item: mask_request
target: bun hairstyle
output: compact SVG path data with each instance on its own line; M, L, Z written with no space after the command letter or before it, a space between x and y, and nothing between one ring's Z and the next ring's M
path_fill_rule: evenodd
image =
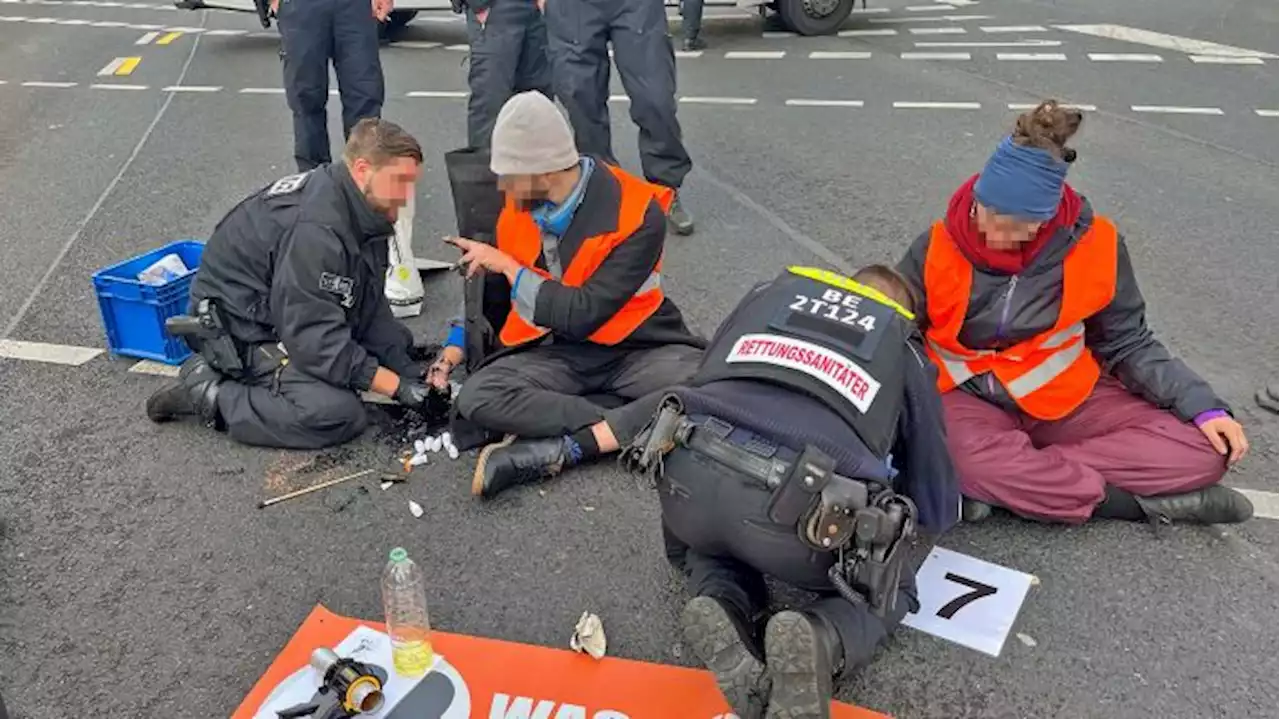
M1046 100L1035 108L1022 114L1017 118L1012 137L1013 142L1019 145L1033 147L1045 150L1067 163L1075 162L1077 151L1065 145L1079 130L1083 120L1083 112L1062 106L1055 100Z

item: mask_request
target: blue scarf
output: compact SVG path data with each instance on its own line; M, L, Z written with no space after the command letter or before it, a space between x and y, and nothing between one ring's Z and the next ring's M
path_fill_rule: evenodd
M991 156L974 186L974 196L979 203L999 214L1037 221L1046 221L1056 215L1062 195L1069 164L1043 149L1018 145L1010 137L1006 137Z
M581 175L579 180L569 195L561 204L557 205L550 202L544 202L534 209L531 213L535 222L543 232L560 238L568 228L583 198L587 184L594 169L595 163L592 158L583 156L580 160Z

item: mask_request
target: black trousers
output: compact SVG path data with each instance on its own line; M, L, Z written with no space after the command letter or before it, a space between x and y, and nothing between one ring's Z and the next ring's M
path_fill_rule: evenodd
M549 0L545 5L556 96L567 109L580 152L600 155L617 163L612 149L608 102L610 91L610 43L624 90L630 100L630 116L639 129L638 146L645 178L653 182L678 189L693 165L682 140L682 130L677 118L676 83L676 64L663 0Z
M768 608L764 574L819 596L802 610L824 618L838 632L844 653L843 672L848 673L869 664L876 650L896 628L908 611L918 610L913 561L904 567L894 609L879 618L864 604L853 604L837 594L826 576L836 554L814 551L799 540L796 527L775 524L766 516L770 493L751 479L707 457L679 447L664 458L665 473L658 485L662 508L664 541L669 562L687 575L690 591L696 596L711 596L725 603L747 622L753 622Z
M278 12L278 26L281 37L285 91L294 122L295 157L299 171L303 172L331 161L326 109L329 87L329 63L333 63L341 101L344 138L361 118L380 117L385 95L384 78L379 56L378 21L373 17L370 0L281 0Z
M228 378L221 383L218 396L218 406L229 435L238 442L254 446L288 449L319 449L344 443L360 435L369 424L362 400L354 391L333 386L308 375L288 364L280 366L277 360L250 353L254 365L239 379Z
M466 12L470 47L469 68L468 135L470 147L488 149L491 145L491 136L497 116L505 102L514 94L536 90L552 98L552 78L546 26L543 16L532 0L493 0L483 26L472 11Z
M456 410L463 418L494 431L530 438L563 436L605 420L622 446L628 443L643 429L656 411L666 389L691 377L698 367L702 350L687 345L669 345L649 349L633 350L586 344L554 344L532 348L503 357L484 367L464 383L455 403ZM589 395L611 395L627 402L616 408L605 409Z

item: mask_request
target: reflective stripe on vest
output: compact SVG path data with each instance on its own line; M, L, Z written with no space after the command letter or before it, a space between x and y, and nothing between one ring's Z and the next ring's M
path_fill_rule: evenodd
M599 163L596 169L607 168L619 184L620 197L616 230L584 239L560 278L535 266L543 250L542 233L530 213L519 210L512 201L507 202L499 218L496 231L498 248L515 259L527 270L570 287L581 287L601 265L611 252L642 226L651 201L657 201L664 213L668 212L674 197L673 190L647 182L606 163ZM660 259L653 271L628 302L587 339L596 344L613 345L623 341L657 311L665 299L661 278L662 260ZM532 318L520 317L513 304L499 334L500 343L509 347L533 341L547 334L550 330L532 324Z
M958 342L972 291L974 268L957 246L941 222L934 224L925 261L924 277L929 323L926 333L926 350L939 369L938 388L944 393L983 373L991 372L1023 411L1035 418L1048 420L1059 419L1074 410L1089 396L1102 370L1086 345L1084 321L1110 304L1115 291L1118 238L1114 225L1105 218L1096 216L1090 228L1067 254L1062 270L1062 295L1057 323L1046 331L1003 350L969 349Z

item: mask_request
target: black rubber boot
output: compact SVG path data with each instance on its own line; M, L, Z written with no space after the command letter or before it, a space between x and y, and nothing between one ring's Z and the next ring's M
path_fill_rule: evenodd
M748 620L715 598L700 595L687 602L681 616L683 641L714 675L721 692L735 714L741 719L762 719L768 695L768 684L764 665L752 650L753 641Z
M694 36L692 37L687 37L683 40L682 49L687 52L706 50L707 44L700 36Z
M829 719L835 669L844 653L838 634L827 622L812 614L793 611L783 611L774 615L767 624L765 635L766 663L771 683L771 694L766 717L770 719Z
M1234 490L1219 484L1215 484L1196 491L1179 494L1135 498L1150 520L1164 524L1176 522L1203 524L1229 524L1245 522L1253 516L1253 506L1245 496Z
M564 440L560 438L516 440L515 435L509 435L501 441L487 446L480 452L473 478L472 491L473 495L488 499L511 487L531 483L557 475L565 466L565 453Z
M221 421L217 400L220 385L223 379L200 355L194 355L181 366L178 381L165 386L149 397L146 403L147 416L154 422L167 422L186 416L198 417L205 424L220 428Z
M668 221L669 225L674 232L679 235L686 236L690 234L694 231L694 221L692 216L683 206L681 201L678 196L673 202L668 213Z

